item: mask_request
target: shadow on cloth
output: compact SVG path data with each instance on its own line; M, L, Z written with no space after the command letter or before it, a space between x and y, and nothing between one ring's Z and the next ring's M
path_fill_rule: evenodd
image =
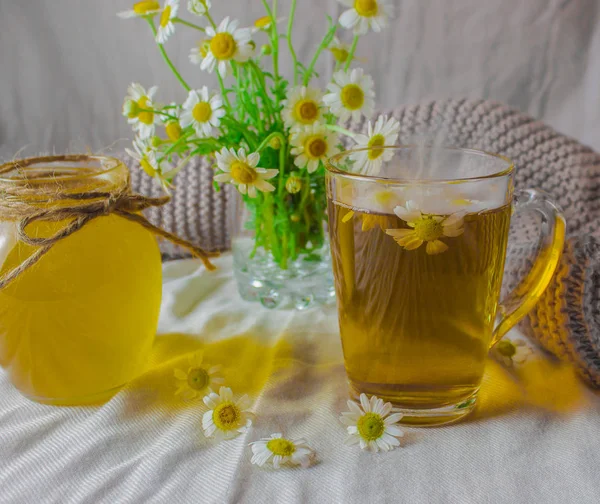
M572 366L539 356L528 361L516 368L507 368L493 360L488 360L485 373L479 394L478 405L475 411L467 420L472 422L500 416L522 410L534 410L567 416L580 410L589 404L589 396L586 395L584 385L580 380Z
M222 366L218 374L224 379L224 385L230 387L236 395L255 395L261 391L267 381L275 371L287 365L290 360L291 345L283 339L272 345L265 345L256 334L246 333L222 340L205 343L201 338L186 334L172 333L157 336L147 371L128 385L123 391L128 395L127 405L124 415L136 415L156 407L176 410L203 407L202 397L192 400L185 400L176 394L177 382L174 376L175 369L181 369L187 372L189 357L200 351L203 351L203 367Z

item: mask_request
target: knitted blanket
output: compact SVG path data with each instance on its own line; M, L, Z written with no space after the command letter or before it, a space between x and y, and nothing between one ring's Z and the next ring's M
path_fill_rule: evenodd
M564 209L567 222L568 239L560 266L544 296L522 325L522 329L550 352L573 363L590 384L600 388L600 243L597 239L600 232L600 155L538 121L502 104L489 101L464 99L437 101L388 111L401 123L400 143L412 142L417 137L442 137L445 145L480 149L505 155L514 161L516 166L516 187L543 189ZM210 250L227 250L230 244L227 209L231 188L216 193L212 184L212 171L209 160L199 158L192 161L179 173L171 204L149 210L148 216L152 222ZM504 283L509 289L516 284L528 266L537 238L537 231L525 221L512 226ZM162 190L126 156L125 162L131 167L133 188L143 194L158 196ZM162 250L170 259L185 255L166 242ZM365 123L350 125L354 131L365 129Z

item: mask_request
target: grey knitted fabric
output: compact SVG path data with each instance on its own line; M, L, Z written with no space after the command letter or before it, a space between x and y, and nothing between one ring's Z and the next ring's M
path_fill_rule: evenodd
M522 325L523 329L551 352L574 363L584 378L593 385L600 387L600 243L596 239L600 234L600 155L538 121L502 104L490 101L462 99L438 101L403 107L387 112L401 123L399 143L413 142L416 137L441 137L445 145L480 149L505 155L514 161L516 166L516 187L543 189L564 209L569 238L559 271L538 306ZM209 250L226 250L230 245L227 222L227 202L231 196L229 190L218 193L213 190L211 161L199 159L188 164L178 175L172 203L164 207L152 209L149 214L152 222ZM511 232L514 238L509 246L505 283L509 287L515 285L528 266L537 242L537 230L520 221ZM125 161L131 167L133 189L147 195L158 195L162 191L126 156ZM183 255L170 244L163 244L163 252L171 258ZM365 129L365 122L350 127L357 132Z

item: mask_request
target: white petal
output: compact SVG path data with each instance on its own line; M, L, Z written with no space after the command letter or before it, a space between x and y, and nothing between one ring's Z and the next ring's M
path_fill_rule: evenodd
M366 394L362 393L361 393L359 398L360 400L361 405L365 413L369 412L371 411L371 407L370 402Z

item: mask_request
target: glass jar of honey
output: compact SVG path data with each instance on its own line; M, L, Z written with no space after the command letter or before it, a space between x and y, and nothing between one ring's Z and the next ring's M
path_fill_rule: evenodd
M151 350L158 321L161 297L161 257L156 238L148 229L116 214L108 213L92 219L75 232L55 242L35 263L21 271L16 278L0 290L0 363L18 390L30 399L47 404L77 405L103 402L143 371ZM39 248L20 239L19 225L23 220L14 218L15 212L50 212L69 204L55 195L113 193L128 186L129 172L122 162L114 158L94 156L59 156L24 160L0 166L0 276L24 264ZM28 236L41 238L54 236L74 219L53 220L47 216L32 220L24 228Z

